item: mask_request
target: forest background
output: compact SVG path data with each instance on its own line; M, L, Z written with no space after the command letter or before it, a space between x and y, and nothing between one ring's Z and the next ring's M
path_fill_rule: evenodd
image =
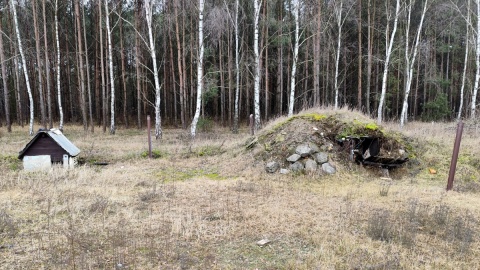
M402 126L409 120L437 121L475 117L480 69L480 0L301 0L281 1L197 0L74 1L42 0L18 1L0 1L0 53L1 77L0 122L10 131L12 122L22 126L29 122L31 135L35 120L43 127L63 126L64 122L82 124L85 131L100 127L105 132L115 133L117 125L140 128L145 125L146 115L155 115L156 135L160 139L162 126L186 127L216 123L235 130L254 113L257 128L270 119L313 107L354 108L376 118L380 124L383 120L399 120Z

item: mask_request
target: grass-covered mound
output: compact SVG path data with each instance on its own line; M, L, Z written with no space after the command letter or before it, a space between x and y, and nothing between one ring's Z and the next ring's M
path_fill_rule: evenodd
M279 119L268 125L255 137L251 138L247 143L247 148L253 149L256 158L265 161L275 160L285 167L287 164L286 157L294 153L297 146L303 143L311 143L317 145L323 151L328 152L333 156L336 161L341 163L350 162L351 148L348 142L351 140L358 145L364 138L378 138L380 149L378 155L385 159L393 160L400 159L404 160L416 158L414 148L411 144L412 140L398 132L388 130L378 125L371 119L359 113L341 111L343 113L308 112L299 114L292 117Z

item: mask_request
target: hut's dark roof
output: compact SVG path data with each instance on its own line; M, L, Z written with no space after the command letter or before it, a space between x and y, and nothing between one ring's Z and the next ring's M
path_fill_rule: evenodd
M71 156L77 156L80 152L80 151L71 141L66 138L60 130L56 129L51 129L49 130L39 130L38 132L32 139L25 147L24 149L19 152L19 159L22 159L24 155L31 145L33 145L35 141L39 138L40 138L41 134L46 134L51 138L62 148Z

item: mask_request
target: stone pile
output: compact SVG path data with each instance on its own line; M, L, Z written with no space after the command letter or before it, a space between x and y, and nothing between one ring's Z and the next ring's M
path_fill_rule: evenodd
M285 174L292 172L297 173L305 172L306 173L332 174L336 173L336 168L329 160L328 152L334 146L330 145L322 146L321 149L314 143L304 143L297 146L294 153L286 158L287 163L287 168L281 168L280 162L274 161L268 162L266 165L266 171L270 173L274 173L280 170L280 173Z

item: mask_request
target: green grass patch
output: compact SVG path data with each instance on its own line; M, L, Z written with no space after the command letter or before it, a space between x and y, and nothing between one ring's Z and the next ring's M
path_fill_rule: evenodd
M222 176L217 172L212 170L200 169L184 169L172 168L168 168L162 170L155 173L156 178L160 179L162 183L165 183L179 181L186 181L193 178L198 177L205 177L212 180L223 180L227 177Z

